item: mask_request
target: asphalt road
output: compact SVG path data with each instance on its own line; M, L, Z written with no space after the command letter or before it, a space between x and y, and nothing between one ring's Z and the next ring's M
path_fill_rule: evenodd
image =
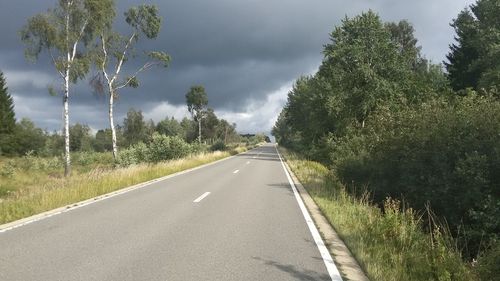
M135 280L218 280L332 280L304 218L273 145L266 145L230 159L92 204L4 232L0 234L0 280L65 280Z

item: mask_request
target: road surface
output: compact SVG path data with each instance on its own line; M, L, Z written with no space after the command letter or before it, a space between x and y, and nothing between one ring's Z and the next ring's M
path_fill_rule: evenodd
M326 266L289 183L274 145L266 145L227 160L177 176L98 202L0 233L0 280L65 280L121 280L183 280L333 280Z

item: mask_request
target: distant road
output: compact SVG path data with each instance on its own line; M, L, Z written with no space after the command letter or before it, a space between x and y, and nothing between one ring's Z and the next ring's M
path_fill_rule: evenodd
M52 280L68 281L73 280L135 280L185 281L190 280L332 280L287 179L275 147L271 145L266 145L227 160L95 203L20 227L0 233L0 280Z

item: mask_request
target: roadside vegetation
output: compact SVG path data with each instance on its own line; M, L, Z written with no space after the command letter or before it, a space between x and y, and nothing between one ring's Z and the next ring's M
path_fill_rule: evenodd
M499 237L500 231L500 120L499 29L500 7L497 0L479 0L459 14L452 24L456 32L456 42L452 43L444 66L430 62L421 54L412 25L406 21L384 23L375 12L371 11L346 19L330 33L331 42L325 46L323 62L315 75L298 78L288 96L288 100L272 131L279 144L309 160L321 163L321 171L327 174L324 186L316 197L317 201L325 203L325 213L341 211L343 204L352 203L352 213L361 212L358 218L352 214L348 221L357 221L370 227L351 231L349 225L331 219L338 230L360 256L372 256L371 251L387 246L392 253L386 256L373 256L388 262L400 272L430 272L419 277L417 273L411 279L395 274L396 280L426 280L494 280L499 277L500 251ZM396 254L400 250L426 253L425 247L430 248L428 258L418 259L410 254ZM361 259L371 276L378 276L378 268L370 269L369 261ZM373 221L388 225L387 232L382 231ZM466 279L454 275L451 269L456 268ZM415 235L402 242L398 228L402 235ZM390 248L391 243L401 243L402 248ZM446 257L437 255L436 249L441 249ZM458 266L456 257L461 257L463 265ZM364 237L365 233L372 233L374 238ZM477 277L466 273L468 267ZM367 245L370 240L374 247Z
M472 267L462 261L460 252L454 240L429 210L423 211L418 211L408 207L398 200L387 198L383 203L383 212L371 199L370 194L366 193L361 196L354 196L349 193L346 188L327 167L317 162L311 161L285 149L279 148L288 164L358 261L371 281L396 281L405 280L409 281L426 280L478 280Z

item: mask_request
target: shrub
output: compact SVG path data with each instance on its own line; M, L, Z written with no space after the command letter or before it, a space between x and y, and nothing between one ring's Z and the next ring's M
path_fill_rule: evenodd
M210 150L213 151L223 151L227 150L227 148L226 144L222 141L218 140L220 141L218 141L211 145Z
M8 161L1 166L0 172L0 176L7 178L11 178L14 177L15 171L15 165L14 165L12 160Z
M136 143L138 144L133 145L126 149L123 149L119 151L118 164L122 166L128 166L133 164L137 164L141 162L146 162L147 156L148 158L149 151L148 147L142 142Z
M397 112L380 112L369 121L370 128L335 140L335 146L331 155L334 167L343 183L356 186L368 187L377 202L382 202L388 196L395 198L402 198L413 207L423 209L428 203L439 217L444 217L450 226L452 232L457 235L460 230L468 239L468 254L477 253L482 240L488 241L497 237L500 232L500 208L499 204L500 172L500 103L494 99L471 96L452 102L435 101L413 109L408 109Z
M481 279L485 281L492 281L496 280L500 275L500 241L496 241L491 248L487 251L480 255L477 265L477 270Z
M126 166L143 162L155 163L167 160L181 158L188 155L193 152L192 146L184 141L181 137L175 136L167 136L154 133L151 142L147 145L141 142L119 152L119 156L118 163L123 166Z
M188 155L191 151L191 146L181 138L177 136L167 136L158 134L154 134L151 141L148 146L147 161L154 163L167 160L180 158Z

